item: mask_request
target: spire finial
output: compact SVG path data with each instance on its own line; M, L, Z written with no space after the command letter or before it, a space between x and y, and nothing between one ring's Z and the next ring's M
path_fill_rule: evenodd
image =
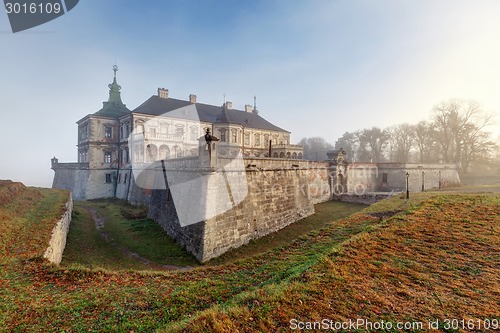
M116 75L117 70L118 72L118 67L115 63L115 65L113 65L114 77L113 82L110 84L108 86L110 90L109 93L109 97L108 102L110 102L122 104L121 100L120 95L121 86L117 84Z
M256 97L254 94L254 104L252 112L256 114L258 114L257 108L256 105Z

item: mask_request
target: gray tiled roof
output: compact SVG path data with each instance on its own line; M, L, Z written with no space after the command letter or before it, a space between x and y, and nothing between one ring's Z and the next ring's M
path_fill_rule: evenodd
M170 98L161 98L154 95L131 112L158 116L165 115L179 118L198 119L203 122L220 123L228 123L241 125L248 128L252 128L277 131L289 132L281 128L272 124L257 114L233 109L226 109L224 115L222 106L215 106L206 104L198 103L193 104L187 101ZM180 109L184 111L179 112Z

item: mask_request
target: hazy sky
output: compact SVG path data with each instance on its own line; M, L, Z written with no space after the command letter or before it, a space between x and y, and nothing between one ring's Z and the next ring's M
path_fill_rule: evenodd
M112 82L114 61L119 66L118 81L122 88L122 100L132 110L155 93L158 87L168 88L172 97L186 100L191 93L198 95L198 102L221 105L224 93L236 108L243 109L245 104L252 104L255 94L261 115L275 124L292 132L292 142L297 142L303 137L321 136L332 143L345 132L374 126L385 127L404 122L415 123L429 118L433 105L451 98L476 99L488 111L497 113L499 122L489 130L500 135L500 1L414 0L350 0L338 1L304 0L200 1L174 0L149 1L125 0L82 0L73 10L58 19L24 32L12 34L6 13L0 13L0 110L2 117L0 124L0 179L12 179L36 186L51 186L53 175L49 161L54 155L62 162L76 162L77 120L100 109L108 96L108 84Z

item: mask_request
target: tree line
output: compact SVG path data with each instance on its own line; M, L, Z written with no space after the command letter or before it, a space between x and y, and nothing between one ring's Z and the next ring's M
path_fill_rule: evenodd
M453 99L441 103L433 107L431 116L429 120L413 124L404 123L383 129L375 127L345 133L332 145L328 143L322 138L304 138L298 143L304 146L304 158L312 160L320 160L325 159L327 150L343 148L347 152L347 157L350 161L365 162L433 163L455 163L459 165L460 172L464 173L474 164L487 164L498 158L499 147L492 139L487 127L493 123L493 115L485 112L477 101Z

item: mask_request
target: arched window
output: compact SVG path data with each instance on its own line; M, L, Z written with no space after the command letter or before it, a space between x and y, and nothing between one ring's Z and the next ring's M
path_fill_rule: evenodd
M146 158L147 162L152 162L158 159L158 150L156 146L151 144L148 144L146 148Z
M170 150L168 146L164 145L163 145L159 147L160 160L171 158L170 157Z

